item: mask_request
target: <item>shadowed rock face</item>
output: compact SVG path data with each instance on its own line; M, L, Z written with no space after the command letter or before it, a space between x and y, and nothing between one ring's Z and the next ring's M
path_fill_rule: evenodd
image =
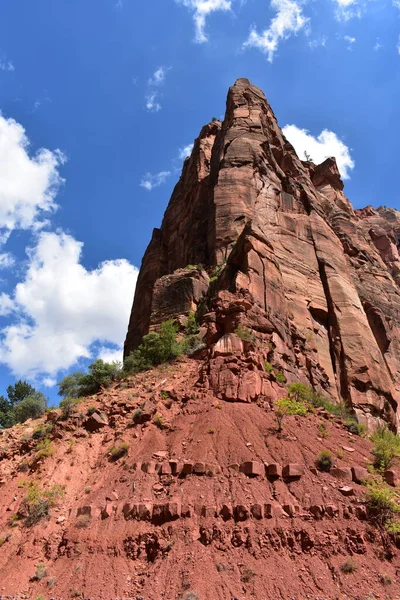
M345 195L335 160L331 157L319 165L301 161L282 133L263 93L246 79L240 79L229 89L225 119L203 127L172 196L160 229L156 229L143 259L125 345L126 356L139 344L142 336L169 317L179 318L196 309L208 350L202 369L202 381L225 400L254 401L260 394L275 398L279 391L273 375L265 371L265 359L289 381L305 381L336 399L342 399L351 405L360 419L368 425L379 418L399 427L400 328L400 260L399 256L400 212L382 207L355 211ZM239 325L250 330L256 341L241 341L234 333Z

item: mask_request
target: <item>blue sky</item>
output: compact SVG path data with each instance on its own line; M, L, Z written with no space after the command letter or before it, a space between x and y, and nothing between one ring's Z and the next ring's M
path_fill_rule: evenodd
M55 382L72 370L83 368L96 357L117 358L125 335L138 268L153 227L158 226L182 166L182 159L204 123L223 115L227 89L238 77L246 77L264 90L283 128L303 159L305 149L317 163L335 153L346 184L345 191L356 207L385 204L400 209L396 174L400 123L400 0L180 0L0 0L0 393L17 377L27 378L56 400Z

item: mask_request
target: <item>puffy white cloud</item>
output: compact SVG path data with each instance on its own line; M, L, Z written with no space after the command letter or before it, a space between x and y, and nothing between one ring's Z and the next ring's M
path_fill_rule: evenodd
M165 81L166 75L166 71L165 67L161 66L160 67L156 69L156 70L150 79L149 78L148 84L151 86L157 86L163 84Z
M14 308L14 303L10 296L9 295L5 293L1 293L0 296L0 316L7 316L11 314L13 312Z
M65 162L65 158L59 150L53 152L46 149L39 150L35 155L31 156L29 152L29 141L22 126L12 119L7 119L0 114L0 241L5 241L12 230L16 228L27 229L36 227L41 220L44 213L53 211L57 208L55 197L59 188L63 181L58 171L58 167Z
M252 47L259 48L263 53L267 55L269 63L273 61L274 55L278 48L280 40L285 40L294 34L296 34L307 25L309 19L304 16L300 2L297 0L271 0L271 8L276 11L276 15L272 20L269 28L260 33L253 27L248 38L243 47Z
M194 144L192 143L191 143L179 149L179 154L178 152L179 159L184 160L189 156L191 155L193 148Z
M171 175L170 171L161 171L160 173L154 174L147 173L140 182L140 186L150 191L154 188L160 186L166 182L167 178Z
M301 129L294 125L286 125L283 129L284 134L288 140L294 147L297 153L302 160L306 160L306 153L314 163L319 164L329 157L335 157L341 176L345 179L349 178L349 171L354 168L355 164L350 154L350 150L335 133L326 129L321 132L317 137L312 136L306 129Z
M193 11L194 13L193 17L195 25L195 41L199 43L203 43L208 41L208 38L205 32L206 20L210 14L216 11L230 11L232 2L229 0L175 0L179 3Z
M0 269L4 269L12 267L15 263L15 259L13 255L8 252L4 252L6 253L0 253Z
M146 96L146 107L148 111L153 112L157 112L161 110L161 106L159 102L158 101L158 94L155 90Z
M43 232L38 235L37 245L28 251L29 265L23 281L17 284L12 298L4 294L0 296L0 310L7 314L14 313L11 322L3 328L0 340L0 361L8 366L15 375L34 379L54 376L61 370L70 368L81 358L93 357L93 344L121 346L125 336L138 270L125 259L104 261L96 269L89 271L80 263L83 244L64 232L51 233Z
M114 349L106 346L101 346L97 353L97 357L108 363L118 362L122 362L123 358L123 348L119 347L118 349Z

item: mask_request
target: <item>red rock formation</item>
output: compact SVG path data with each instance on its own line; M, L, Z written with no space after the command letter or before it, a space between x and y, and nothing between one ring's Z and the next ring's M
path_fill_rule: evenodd
M273 112L261 91L246 79L239 79L229 91L224 122L215 121L203 128L173 193L160 229L156 230L143 259L125 346L125 356L138 346L143 335L167 318L182 316L196 309L208 347L208 355L202 370L203 383L224 399L252 401L263 395L274 398L280 390L272 375L265 372L264 360L283 373L288 381L304 381L351 405L361 421L370 424L378 417L399 426L400 331L399 254L400 213L385 208L354 211L345 195L335 160L331 158L318 165L301 161L280 130ZM256 341L244 342L233 334L239 325L250 330Z

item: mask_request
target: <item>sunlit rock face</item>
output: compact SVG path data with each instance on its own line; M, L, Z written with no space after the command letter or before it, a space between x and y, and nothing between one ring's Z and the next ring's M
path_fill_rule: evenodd
M215 121L203 127L172 195L160 229L155 229L142 263L125 345L125 356L137 347L144 335L169 317L182 321L189 312L196 311L207 350L200 376L215 392L228 400L253 401L260 395L277 397L279 385L265 367L266 361L289 382L302 380L337 400L343 400L353 407L360 420L371 426L380 419L399 426L400 324L399 262L400 212L383 207L355 210L345 195L336 162L332 157L318 165L300 160L291 144L286 140L262 91L245 79L240 79L229 89L224 122ZM237 339L235 332L239 326L249 334L250 340Z

